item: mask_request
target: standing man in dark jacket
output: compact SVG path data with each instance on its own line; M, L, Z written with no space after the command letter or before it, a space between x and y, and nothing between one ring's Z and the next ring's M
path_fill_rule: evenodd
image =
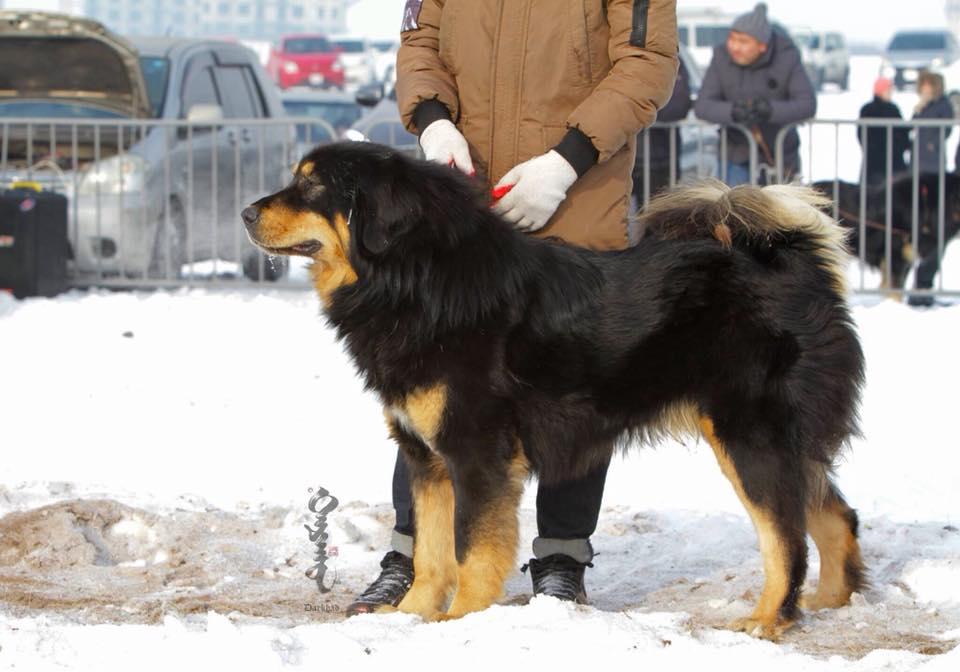
M866 151L864 168L868 185L880 184L907 169L904 154L909 147L909 130L905 127L893 127L892 132L892 159L891 174L887 176L887 142L888 132L886 127L869 127L866 131ZM891 80L886 78L879 78L874 84L874 99L861 107L859 119L902 119L900 109L891 101L893 84ZM858 127L857 138L862 146L864 130Z
M674 174L676 180L680 180L680 164L681 136L679 128L662 128L652 127L641 132L637 138L637 152L633 172L633 197L638 209L644 205L646 195L652 196L670 186L671 152L670 135L674 136L673 154ZM673 122L685 120L692 106L688 70L681 59L673 93L668 103L657 115L657 122ZM649 191L645 193L644 174L649 167ZM646 150L649 146L649 159L646 161ZM648 134L649 140L644 139Z
M801 59L801 53L785 33L773 29L767 18L767 6L760 2L753 11L736 19L725 44L716 47L695 106L696 115L701 119L723 125L738 124L749 128L759 147L759 161L775 166L776 135L784 125L814 117L816 110L816 96ZM748 182L750 153L747 139L738 131L729 132L726 162L727 183L731 186ZM784 140L784 175L787 180L799 172L799 136L793 128Z

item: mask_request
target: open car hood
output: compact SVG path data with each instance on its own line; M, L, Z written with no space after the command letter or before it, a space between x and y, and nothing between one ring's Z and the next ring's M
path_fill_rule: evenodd
M133 118L144 118L152 116L146 87L136 48L95 21L55 13L9 10L0 12L0 101L42 99L93 105Z

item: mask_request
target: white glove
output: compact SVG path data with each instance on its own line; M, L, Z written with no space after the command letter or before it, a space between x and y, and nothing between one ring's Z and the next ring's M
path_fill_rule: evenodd
M469 175L473 175L475 171L473 166L467 141L451 121L444 119L439 119L429 124L420 135L420 145L427 160L454 166Z
M553 149L545 154L537 156L514 167L497 183L496 188L508 185L514 185L510 191L494 204L493 209L519 229L528 232L536 231L544 226L557 209L566 196L566 192L577 179L577 173L567 160Z

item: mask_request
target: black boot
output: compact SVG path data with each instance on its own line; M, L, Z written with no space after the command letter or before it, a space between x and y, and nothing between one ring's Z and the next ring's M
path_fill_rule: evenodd
M414 579L413 559L399 552L391 550L385 555L380 564L382 570L380 574L355 601L350 604L346 610L347 617L362 613L372 613L379 605L398 605L409 589Z
M562 600L575 602L579 604L587 604L587 598L584 582L585 567L593 567L593 563L582 563L566 555L560 553L547 556L541 559L533 558L520 569L525 573L528 567L530 569L534 595L543 594L552 596Z

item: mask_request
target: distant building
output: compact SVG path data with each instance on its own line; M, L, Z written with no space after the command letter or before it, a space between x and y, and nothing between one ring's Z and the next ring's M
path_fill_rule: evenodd
M48 0L44 2L0 1L0 6L23 6L28 4L39 9L87 16L97 20L119 34L132 36L161 35L196 37L233 37L243 40L274 40L284 33L311 32L334 34L347 32L346 9L359 0L226 0L214 1L178 0Z

